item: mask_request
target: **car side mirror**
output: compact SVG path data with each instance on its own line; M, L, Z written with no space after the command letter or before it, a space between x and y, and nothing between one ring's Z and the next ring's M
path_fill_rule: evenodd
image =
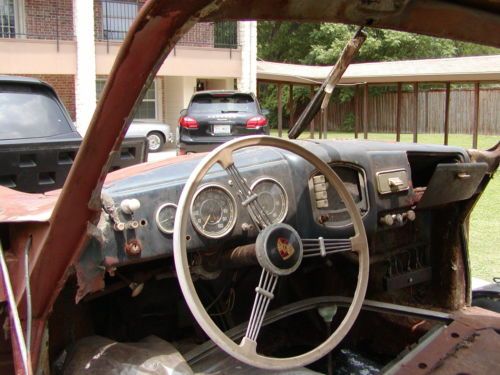
M183 109L180 111L180 115L182 116L185 116L187 113L187 109Z
M262 114L267 117L268 115L269 117L270 111L271 110L266 109L262 109Z

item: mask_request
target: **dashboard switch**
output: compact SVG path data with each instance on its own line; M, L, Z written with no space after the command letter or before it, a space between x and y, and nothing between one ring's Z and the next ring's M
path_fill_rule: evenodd
M324 183L326 182L325 177L324 175L320 175L313 177L313 183L316 184Z
M380 222L388 226L392 226L394 224L394 220L393 215L389 214L386 214L386 215L380 218Z
M400 169L398 170L393 170L378 172L377 177L378 192L381 194L385 194L398 193L404 191L409 190L409 181L407 171L404 169Z
M319 208L327 208L329 204L327 199L323 199L321 200L317 200L316 203L316 207Z
M402 187L405 185L400 177L391 177L393 178L388 178L388 181L389 187L397 191Z
M327 193L326 191L322 191L318 192L315 192L315 199L318 200L326 199L328 198Z
M314 184L314 191L317 192L325 191L327 190L327 186L326 183L317 183L319 184Z

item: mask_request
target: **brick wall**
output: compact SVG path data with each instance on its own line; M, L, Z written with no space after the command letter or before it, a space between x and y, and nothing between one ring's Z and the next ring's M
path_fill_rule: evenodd
M68 111L70 115L72 120L75 121L76 116L75 101L75 79L74 75L59 75L41 74L33 75L27 74L23 74L23 76L39 79L47 83L52 86Z
M94 30L95 40L101 40L103 39L102 32L103 34L102 23L102 8L101 1L99 0L94 0Z
M47 39L56 40L59 34L59 39L64 40L74 40L73 19L73 5L72 0L25 0L26 29L27 37L34 39Z
M178 45L193 46L197 46L214 47L214 23L210 22L196 23L191 30L182 37L178 43Z

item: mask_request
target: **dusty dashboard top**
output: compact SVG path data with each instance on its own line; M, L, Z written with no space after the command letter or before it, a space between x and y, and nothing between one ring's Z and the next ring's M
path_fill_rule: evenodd
M401 226L415 218L415 206L421 196L418 190L428 181L424 174L431 174L440 162L456 163L469 161L465 150L454 147L410 145L364 141L299 141L303 146L316 153L336 171L348 189L361 213L368 236L385 227ZM118 265L172 255L172 234L177 203L186 179L198 162L197 158L152 169L140 174L112 182L103 190L103 211L99 225L82 258L98 266L105 262ZM260 202L275 222L285 222L298 229L301 235L307 237L348 235L351 229L349 218L338 195L308 163L287 151L260 148L241 151L235 155L235 163L248 183L259 196ZM237 243L250 243L255 240L257 233L251 218L242 206L231 180L221 167L213 168L199 187L190 212L191 218L188 246L188 251L213 250L231 246Z

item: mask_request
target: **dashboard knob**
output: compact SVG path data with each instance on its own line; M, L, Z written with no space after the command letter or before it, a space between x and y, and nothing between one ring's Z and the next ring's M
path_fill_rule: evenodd
M400 225L404 223L404 219L402 214L397 214L396 216L396 220L399 225L400 223Z
M387 214L380 218L380 222L388 226L392 226L394 223L394 219L392 215L391 214Z
M132 214L139 209L141 205L139 200L134 198L132 199L126 199L122 201L121 200L120 207L122 211L123 212L127 214Z
M416 217L416 213L412 210L408 210L406 213L406 218L410 221L414 221Z

